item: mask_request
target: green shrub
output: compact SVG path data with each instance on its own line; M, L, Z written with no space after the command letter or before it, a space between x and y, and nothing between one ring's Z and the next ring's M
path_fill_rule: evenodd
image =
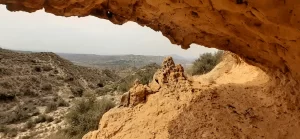
M194 75L199 75L207 73L213 69L221 60L223 53L223 51L218 51L218 52L211 54L213 53L205 53L201 55L200 56L198 59L193 62L193 65L191 70L191 74Z
M66 120L68 125L65 131L65 133L73 137L80 138L85 134L90 131L92 130L96 130L98 127L98 123L104 113L115 106L115 104L111 101L106 99L98 100L97 100L95 96L87 96L75 102L74 106L70 109L69 113L66 116Z
M130 91L128 90L132 87L133 83L133 80L129 82L128 81L124 81L120 83L117 90L121 92L125 92Z
M134 74L129 75L118 82L118 88L117 90L121 92L127 92L133 85L135 80L139 80L141 84L148 84L152 79L154 74L160 67L160 66L154 63L153 64L149 64L135 71Z

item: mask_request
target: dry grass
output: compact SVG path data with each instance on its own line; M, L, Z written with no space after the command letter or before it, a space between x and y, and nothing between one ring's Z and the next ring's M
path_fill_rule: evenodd
M74 105L66 116L66 120L68 124L67 129L63 130L64 132L67 136L71 136L73 138L81 138L83 135L92 130L96 130L98 127L98 123L104 113L115 106L115 105L112 101L105 99L99 100L98 101L94 95L89 95L75 102L75 105Z

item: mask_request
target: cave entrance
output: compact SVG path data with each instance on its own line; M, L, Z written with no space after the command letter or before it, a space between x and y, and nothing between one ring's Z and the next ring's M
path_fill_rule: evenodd
M200 53L211 52L215 52L217 49L205 48L207 47L192 45L188 50L183 50L180 46L171 44L170 41L159 32L156 32L147 27L143 27L133 22L128 22L121 26L113 24L109 21L90 16L82 18L74 17L61 17L46 13L41 10L33 13L19 12L9 12L4 5L0 5L0 17L7 20L1 21L0 26L1 33L0 35L1 47L14 50L37 51L43 51L61 53L109 55L134 55L155 56L159 56L163 57L168 56L173 56L174 59L179 59L175 62L181 61L181 64L190 64L192 60L198 58ZM138 66L139 58L130 63L133 65ZM190 61L189 63L183 61Z

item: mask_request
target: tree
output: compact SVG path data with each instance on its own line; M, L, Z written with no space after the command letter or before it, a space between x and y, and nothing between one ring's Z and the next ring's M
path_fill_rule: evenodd
M192 75L199 75L207 73L213 69L221 60L222 59L223 51L218 51L215 53L207 53L201 54L199 58L194 61L193 64L191 72Z

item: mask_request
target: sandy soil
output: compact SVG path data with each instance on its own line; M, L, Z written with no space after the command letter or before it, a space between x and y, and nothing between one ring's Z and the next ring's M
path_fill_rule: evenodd
M273 139L295 139L299 138L300 121L296 103L299 103L289 95L293 88L292 81L282 83L266 74L258 68L248 65L239 58L234 55L228 55L214 70L207 74L202 76L193 77L187 80L169 81L161 85L159 91L148 96L146 103L141 103L136 106L128 107L114 108L104 115L99 124L99 130L91 132L83 137L86 139L168 139L194 139L198 138L209 139Z

